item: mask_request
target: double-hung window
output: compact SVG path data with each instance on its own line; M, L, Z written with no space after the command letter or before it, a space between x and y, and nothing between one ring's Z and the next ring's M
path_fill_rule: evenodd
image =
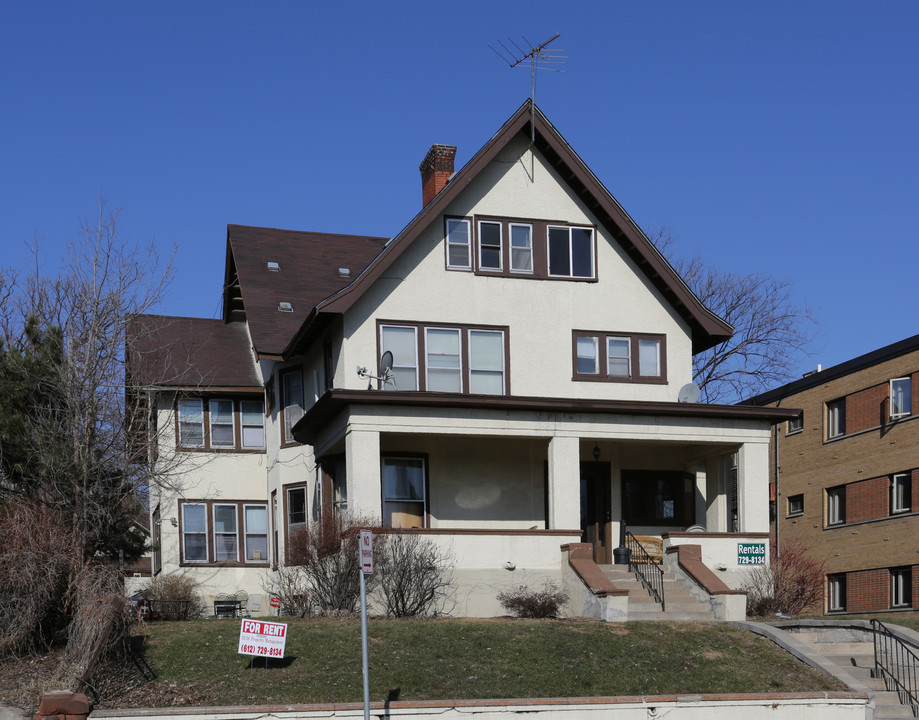
M827 515L827 526L840 525L845 523L845 510L846 490L845 485L826 489Z
M570 227L548 226L548 273L550 277L595 278L594 263L594 252L593 229L584 227Z
M209 401L210 435L210 446L214 448L235 448L234 409L232 400L218 399Z
M574 367L573 378L577 380L650 383L666 383L666 338L662 335L617 333L613 334L587 331L574 331Z
M845 611L846 607L846 576L842 574L828 576L827 581L827 610L831 612L836 612Z
M245 504L244 509L245 562L263 562L268 560L268 519L267 506L262 504Z
M241 442L244 449L261 449L265 448L264 406L262 401L252 401L242 400L240 406Z
M911 507L911 497L912 473L898 473L891 476L890 495L890 514L896 514L910 511Z
M182 527L182 554L184 562L202 563L208 561L207 507L205 503L183 503L181 507Z
M295 442L292 432L292 428L303 417L304 405L303 373L300 368L287 371L282 371L281 380L283 416L283 441L287 444Z
M423 457L384 456L382 460L383 520L384 527L398 528L403 527L426 527L426 463Z
M500 395L507 393L506 329L455 326L380 324L380 353L393 352L393 382L385 384L384 389Z
M890 380L890 419L902 418L911 414L911 377L905 377Z
M451 269L470 270L472 266L471 257L471 234L470 221L466 219L446 219L446 239L447 267Z
M510 223L509 227L510 233L510 241L511 273L533 273L533 225L517 223Z
M896 568L890 570L890 608L910 607L912 603L911 595L912 583L911 577L912 573L910 567Z
M502 271L503 248L502 223L491 221L479 221L478 226L479 256L479 269L487 271Z
M846 402L844 397L831 402L827 403L826 407L827 415L827 439L831 439L845 435L846 429Z
M204 447L204 418L203 401L199 398L185 398L178 401L177 405L179 433L179 446L184 447Z
M238 548L239 544L237 514L237 505L231 504L214 503L213 508L214 550L214 558L216 562L235 562L239 560Z

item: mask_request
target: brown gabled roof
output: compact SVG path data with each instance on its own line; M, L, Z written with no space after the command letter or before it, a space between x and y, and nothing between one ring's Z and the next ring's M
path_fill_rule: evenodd
M296 231L235 225L228 225L226 281L224 292L224 318L229 321L235 317L247 319L253 345L259 355L281 355L307 316L322 300L345 288L379 254L388 238ZM282 302L291 304L292 312L279 311ZM268 269L268 262L277 263L280 269L276 272ZM342 276L340 268L350 269L350 276Z
M531 135L531 125L535 125L535 143L536 147L633 260L691 328L694 354L707 349L731 337L734 329L704 306L619 204L541 112L528 99L484 147L459 171L447 185L368 266L353 282L338 289L335 294L321 301L307 318L285 350L285 355L295 353L310 336L320 315L344 313L401 254L495 158L519 132Z
M154 386L201 390L231 389L243 391L261 388L245 323L226 323L222 320L148 315L135 315L129 322L127 332L126 358L128 384L136 388Z

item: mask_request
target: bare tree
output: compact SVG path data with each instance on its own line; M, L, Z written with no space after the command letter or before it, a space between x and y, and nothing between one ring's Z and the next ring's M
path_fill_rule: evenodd
M39 248L34 249L35 266L27 272L0 271L0 382L6 392L0 401L0 508L24 500L48 513L50 527L57 522L66 532L74 558L60 596L53 599L59 630L63 630L81 604L79 575L101 560L132 559L144 551L144 538L135 527L153 471L147 457L147 444L133 441L145 418L131 398L139 396L126 377L127 329L133 315L157 309L171 276L170 263L161 263L154 247L129 246L118 233L119 211L109 211L100 197L96 217L83 225L78 240L70 245L60 274L50 274L39 260ZM51 607L45 607L45 617L36 609L35 629L46 628ZM5 574L0 567L0 577L15 577L15 568ZM16 559L3 556L1 561L15 563Z
M701 389L704 401L712 403L734 403L793 379L799 362L809 354L808 348L813 339L814 320L811 309L794 303L791 282L762 273L752 272L743 275L719 270L708 265L700 257L682 258L674 254L674 237L664 230L653 234L654 242L704 305L734 327L734 334L732 338L696 355L693 361L693 378Z

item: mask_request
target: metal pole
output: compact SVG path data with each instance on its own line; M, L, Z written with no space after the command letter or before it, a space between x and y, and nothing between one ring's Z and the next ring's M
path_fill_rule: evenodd
M361 570L360 577L361 619L362 645L363 692L364 710L364 720L369 720L370 716L369 707L369 675L368 652L367 627L367 614L365 573Z

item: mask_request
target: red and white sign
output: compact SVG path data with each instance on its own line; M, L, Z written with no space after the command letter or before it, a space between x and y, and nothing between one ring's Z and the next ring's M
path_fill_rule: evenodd
M269 605L273 608L279 608L281 605L281 601L279 597L271 597L269 601Z
M360 551L361 571L365 574L373 574L373 562L372 533L370 530L360 530Z
M287 624L243 619L241 625L238 653L256 656L283 658L286 645L287 629Z

